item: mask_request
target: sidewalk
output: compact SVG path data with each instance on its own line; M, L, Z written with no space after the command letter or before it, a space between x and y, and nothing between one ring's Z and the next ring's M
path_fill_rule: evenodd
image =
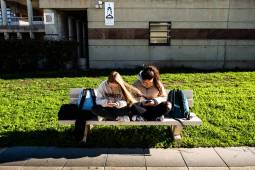
M39 169L52 170L75 170L88 169L92 170L96 169L101 170L119 170L117 169L140 170L206 170L216 169L223 170L237 170L241 169L250 170L255 170L255 147L208 148L194 148L190 149L186 148L174 149L143 149L139 148L135 149L123 148L96 148L92 149L84 148L67 148L45 147L12 147L8 148L0 148L0 170L12 170L16 169L23 170Z

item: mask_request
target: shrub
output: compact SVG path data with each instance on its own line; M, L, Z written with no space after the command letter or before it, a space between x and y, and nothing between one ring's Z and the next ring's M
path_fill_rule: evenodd
M72 41L52 41L46 40L48 41L40 40L0 40L0 50L1 54L0 59L0 71L9 72L24 71L28 72L29 71L34 71L39 69L48 70L55 70L62 69L66 68L66 64L71 62L75 57L77 49L77 43Z

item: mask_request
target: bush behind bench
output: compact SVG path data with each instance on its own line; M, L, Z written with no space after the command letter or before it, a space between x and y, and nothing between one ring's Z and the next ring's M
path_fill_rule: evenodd
M5 72L11 72L11 73L19 71L26 71L24 72L34 71L39 69L44 70L54 70L66 68L68 63L70 64L75 62L74 60L76 55L77 43L72 41L66 41L34 40L0 40L0 49L1 53L0 58L0 71Z

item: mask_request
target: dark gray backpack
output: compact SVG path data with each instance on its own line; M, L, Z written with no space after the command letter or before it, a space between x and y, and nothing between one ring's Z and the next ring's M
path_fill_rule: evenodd
M166 99L172 103L172 108L168 115L171 118L185 118L189 120L190 119L190 115L188 103L187 98L184 93L180 90L174 90L176 89L172 90L171 90L168 95L168 99Z

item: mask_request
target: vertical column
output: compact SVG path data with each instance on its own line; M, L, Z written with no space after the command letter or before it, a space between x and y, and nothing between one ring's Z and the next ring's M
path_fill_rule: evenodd
M67 21L67 17L66 13L63 13L62 20L63 26L62 30L63 32L63 37L66 41L68 39L67 37L68 35L68 31L67 33L68 29Z
M86 52L85 54L86 48L86 44L85 40L86 36L85 27L85 23L82 23L82 43L83 41L82 45L83 43L82 49L83 47L83 56L81 57L86 58Z
M21 32L17 32L17 39L22 39L22 33Z
M32 27L33 23L33 9L31 0L27 0L27 10L28 16L29 26ZM34 39L34 32L33 34L32 29L30 29L30 38L33 39Z
M83 33L81 29L81 21L77 20L76 21L76 27L77 39L76 37L78 44L78 49L77 47L78 57L78 65L80 69L85 69L85 58L83 58L82 51L83 53L82 46L83 42L82 41L83 37L82 39Z
M7 25L7 16L6 5L6 1L5 0L1 0L1 7L2 15L3 25Z
M81 56L81 52L80 39L81 34L80 27L80 21L78 20L76 20L76 35L77 33L76 39L78 43L78 46L77 50L78 58L82 57Z
M86 54L87 56L86 52L87 48L86 50L86 39L85 41L86 35L86 28L84 27L86 27L85 23L82 23L82 53L83 51L82 56L80 63L83 65L81 65L82 69L86 69L86 64L87 66L86 61L87 63L86 58Z
M86 63L86 69L89 69L90 68L89 55L89 49L88 34L88 19L87 10L84 11L83 21L84 23L83 22L84 37L83 36L84 42L84 55Z
M227 60L226 62L227 58L227 47L228 49L227 45L228 47L227 42L229 40L225 39L224 42L224 49L223 62L222 69L226 69L227 65ZM229 26L230 14L230 9L231 3L230 5L231 1L232 0L228 0L228 5L227 14L227 18L226 22L227 26L227 30L229 30Z
M68 38L69 40L73 40L74 35L73 34L74 30L73 29L73 21L72 17L68 16Z
M65 37L65 27L64 29L65 25L65 21L64 14L59 12L58 15L58 25L59 39L64 39Z
M6 5L6 1L5 0L1 0L1 8L2 14L3 26L7 26L7 14ZM4 37L5 39L9 39L9 34L6 32L4 32Z

